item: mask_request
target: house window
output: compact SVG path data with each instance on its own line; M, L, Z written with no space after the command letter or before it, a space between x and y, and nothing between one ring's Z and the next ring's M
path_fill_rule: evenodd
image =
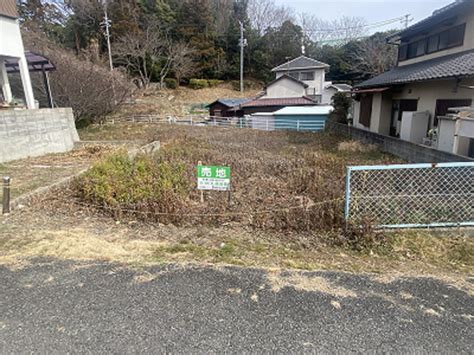
M428 37L419 41L414 42L407 45L401 45L399 49L399 61L414 58L425 54L426 53L432 53L463 45L465 33L465 23L447 30Z
M297 72L289 72L288 75L293 78L299 80L299 73Z
M304 72L300 72L300 80L305 81L313 81L314 79L314 72L312 71L308 71Z
M408 46L408 51L407 55L409 59L424 55L425 53L426 43L426 39L424 39L419 41L411 43Z
M427 53L432 53L437 51L439 47L439 35L435 35L428 38L428 42Z
M367 94L369 95L362 96L360 102L360 106L359 123L365 126L366 127L370 127L372 108L373 95L371 94Z
M399 61L402 61L407 59L407 57L408 45L404 44L399 47L399 58L398 56Z

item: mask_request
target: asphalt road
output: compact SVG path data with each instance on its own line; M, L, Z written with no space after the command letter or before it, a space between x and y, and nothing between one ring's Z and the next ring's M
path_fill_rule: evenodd
M421 278L402 279L390 283L374 281L372 277L333 272L317 272L305 275L297 286L278 286L261 270L234 268L186 267L170 265L134 270L108 263L93 264L42 260L20 269L0 268L0 353L48 352L59 353L71 352L116 353L191 352L195 353L226 352L365 352L431 352L474 353L474 300L467 293L437 280Z

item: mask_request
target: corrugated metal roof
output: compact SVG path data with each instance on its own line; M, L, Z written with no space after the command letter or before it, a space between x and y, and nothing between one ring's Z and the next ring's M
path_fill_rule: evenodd
M0 0L0 16L4 16L14 18L18 18L18 14L16 6L16 0Z
M279 110L273 113L275 116L282 115L327 115L333 111L333 107L329 105L322 105L318 106L311 106L309 107L305 106L301 107L295 106L297 107L286 107Z
M295 97L293 98L263 98L257 99L241 104L240 107L252 107L273 106L288 106L309 105L313 105L316 103L308 97Z
M272 71L284 71L294 69L299 69L320 68L329 68L329 65L325 63L316 60L305 56L301 56L280 65L272 69Z
M382 86L415 82L459 77L474 76L474 50L458 53L404 66L399 66L387 72L356 85L355 88L361 88Z
M52 71L56 70L55 65L47 58L39 54L29 51L25 51L25 55L29 68L29 72L35 72L44 70L45 71ZM13 59L9 59L5 61L6 68L8 73L15 73L20 71L18 61Z

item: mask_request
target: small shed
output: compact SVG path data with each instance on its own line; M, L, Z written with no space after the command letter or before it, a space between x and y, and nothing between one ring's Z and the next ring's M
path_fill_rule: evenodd
M326 121L333 109L333 107L329 105L325 105L321 106L301 107L286 107L273 113L275 122L275 129L286 129L302 131L319 131L324 129Z
M240 105L250 101L250 99L244 98L221 98L207 105L206 107L209 108L209 115L212 117L239 117L244 116L239 106Z

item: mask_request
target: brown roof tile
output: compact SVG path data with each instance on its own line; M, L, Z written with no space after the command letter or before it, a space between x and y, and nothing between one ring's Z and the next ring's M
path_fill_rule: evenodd
M2 16L2 15L7 17L18 18L18 14L16 6L16 0L0 0L0 16Z

